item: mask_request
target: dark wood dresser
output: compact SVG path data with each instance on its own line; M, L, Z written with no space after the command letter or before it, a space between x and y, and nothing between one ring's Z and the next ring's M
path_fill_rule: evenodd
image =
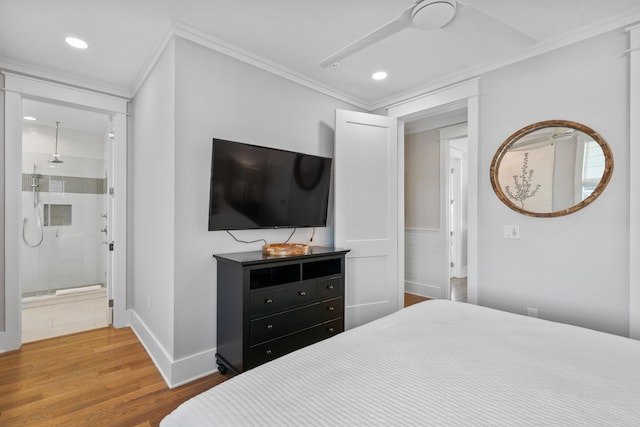
M239 373L298 349L342 332L344 327L345 257L348 250L312 246L309 254L280 257L263 256L262 251L221 254L212 255L217 259L217 347L216 360L219 371L224 374L228 372Z

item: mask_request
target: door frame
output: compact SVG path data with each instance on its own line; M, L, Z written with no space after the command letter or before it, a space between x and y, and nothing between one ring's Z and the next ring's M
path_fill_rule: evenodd
M462 229L465 221L464 212L466 208L466 197L464 197L463 189L466 185L467 166L466 157L467 148L466 123L463 132L464 136L445 135L441 135L441 149L445 156L444 190L445 196L443 200L443 205L446 210L443 214L447 218L446 234L449 241L449 258L447 262L448 270L448 277L466 277L466 269L462 268L460 260L462 256L463 237ZM456 142L464 140L462 147Z
M468 252L467 265L467 295L468 303L478 304L478 190L478 150L479 128L479 77L432 92L416 98L387 107L387 115L398 118L398 175L400 179L404 176L404 122L418 117L426 112L454 103L466 102L467 112L468 149L468 231L467 248ZM404 284L404 220L404 180L398 179L398 216L399 220L398 239L398 305L400 310L403 299Z
M113 187L117 188L117 197L114 201L113 218L113 239L120 244L112 255L113 302L114 327L122 327L130 324L126 305L126 200L127 110L127 99L2 71L4 77L5 147L5 248L5 290L4 310L5 318L4 331L0 331L0 352L14 350L20 348L22 341L20 265L20 209L21 177L22 102L25 98L108 114L113 117L114 145L114 154Z

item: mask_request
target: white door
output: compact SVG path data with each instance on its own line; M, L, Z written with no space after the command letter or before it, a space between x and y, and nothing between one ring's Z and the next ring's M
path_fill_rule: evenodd
M398 135L396 118L380 116L344 110L336 110L336 122L334 168L335 210L335 247L350 249L346 257L346 303L345 326L349 329L396 311L398 307L399 284L398 275Z

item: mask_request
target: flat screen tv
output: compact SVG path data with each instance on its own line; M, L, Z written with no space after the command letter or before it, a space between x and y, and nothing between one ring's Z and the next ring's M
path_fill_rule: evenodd
M208 231L267 228L304 227L326 226L332 160L328 158L213 138Z

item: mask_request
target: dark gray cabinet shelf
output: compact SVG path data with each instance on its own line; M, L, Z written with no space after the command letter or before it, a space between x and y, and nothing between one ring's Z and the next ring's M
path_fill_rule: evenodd
M216 359L219 371L239 373L286 354L344 331L344 311L345 255L349 250L320 247L312 247L309 254L283 257L267 257L260 251L212 255L217 259L217 348Z

